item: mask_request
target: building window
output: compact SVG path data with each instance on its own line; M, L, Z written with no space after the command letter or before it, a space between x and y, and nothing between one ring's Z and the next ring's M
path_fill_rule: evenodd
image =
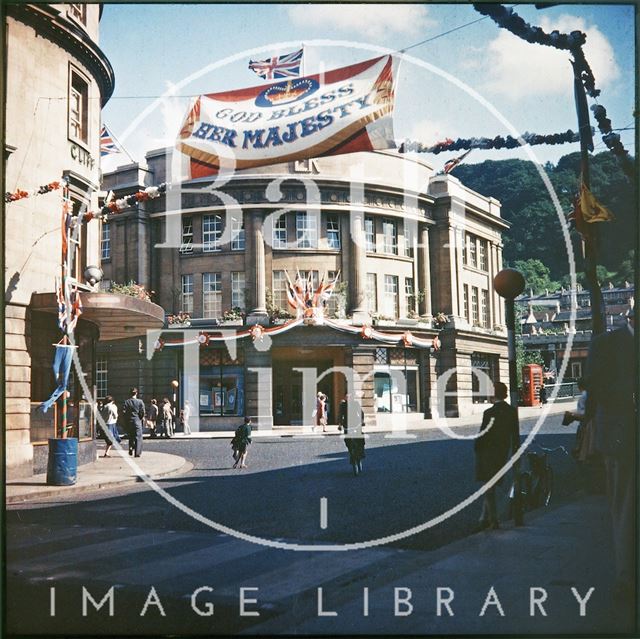
M286 214L281 214L275 221L273 228L273 248L286 248L287 242L287 237Z
M476 241L476 237L472 235L467 235L468 259L468 263L471 267L477 268L477 252L476 248L477 246Z
M203 318L214 318L221 317L222 313L222 296L221 273L203 273Z
M478 294L478 287L471 287L471 303L472 323L476 326L479 322Z
M463 286L463 315L466 320L469 321L469 287L466 283Z
M272 274L272 281L273 285L272 289L273 305L281 309L286 310L288 309L287 293L286 294L287 286L285 271L283 270L275 270Z
M327 244L330 249L340 249L341 244L340 237L340 232L339 221L338 217L334 215L327 216Z
M203 251L206 252L220 251L220 239L222 235L222 217L219 215L205 215L203 218Z
M184 313L193 314L193 277L192 273L187 275L182 275L181 280L181 311Z
M191 217L183 217L182 222L182 235L181 240L180 253L184 254L193 252L193 226Z
M467 265L467 246L469 238L469 237L468 233L463 236L462 257L462 261L463 265Z
M489 308L488 291L482 288L481 293L481 324L484 328L489 326Z
M334 290L326 302L326 311L330 317L337 317L340 311L339 297ZM327 271L327 282L331 282L335 279L337 275L337 271Z
M385 253L397 255L398 254L397 233L397 226L395 221L388 219L383 219L383 250Z
M571 377L574 379L580 379L582 376L582 362L577 361L579 362L572 362L571 365Z
M376 252L375 222L373 218L369 217L365 217L364 223L366 251L371 252Z
M410 226L412 222L405 220L404 223L404 253L406 257L414 257L414 230Z
M245 250L245 239L244 220L232 217L231 228L231 250Z
M487 273L488 271L487 241L483 239L479 239L478 242L479 264L479 268Z
M231 304L232 308L240 308L241 310L245 310L245 288L246 290L245 276L245 272L231 272Z
M415 313L415 303L414 278L405 278L405 295L406 311L408 315Z
M366 308L369 313L372 314L376 312L378 307L377 292L377 275L374 273L366 273L366 293L365 297L366 303Z
M374 363L378 365L389 365L389 348L375 348L375 354Z
M68 124L68 135L70 139L86 143L88 142L88 95L89 87L87 81L80 76L77 72L72 69L70 70L69 87Z
M317 248L317 215L310 215L306 212L298 212L296 215L296 240L298 248Z
M223 416L243 416L245 412L244 361L244 353L242 347L238 347L235 357L231 357L225 348L217 348L213 345L200 350L199 409L200 415Z
M305 270L300 270L299 274L302 280L307 281L311 280L311 285L314 290L318 288L319 282L319 274L317 270L311 270L313 271Z
M110 251L110 225L107 223L102 223L101 230L101 259L104 260L110 259L111 256Z
M472 401L475 403L487 402L491 400L493 383L496 381L497 357L489 354L474 352L471 356L472 378ZM486 384L487 377L491 380L492 384Z
M104 399L108 394L108 365L106 359L97 359L96 362L96 378L95 378L97 397L99 399Z
M68 7L68 15L84 25L86 25L86 4L75 3L71 3L67 5Z
M384 275L384 314L392 318L396 318L398 315L398 276L390 275Z

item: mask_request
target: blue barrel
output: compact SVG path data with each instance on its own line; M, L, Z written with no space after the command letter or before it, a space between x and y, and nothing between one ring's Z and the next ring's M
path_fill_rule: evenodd
M74 485L77 480L78 438L51 438L48 440L49 448L48 452L47 481L47 485Z

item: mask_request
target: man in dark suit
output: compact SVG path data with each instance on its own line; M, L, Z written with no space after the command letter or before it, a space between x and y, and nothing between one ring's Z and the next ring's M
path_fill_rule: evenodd
M476 457L476 480L483 482L489 481L507 463L509 456L517 450L520 444L517 410L505 401L508 394L507 386L503 383L497 381L494 385L495 404L483 413L483 418L480 430L481 435L474 442ZM499 525L497 513L496 494L497 483L484 493L484 498L480 521L480 528L498 529Z
M137 398L138 391L136 387L130 390L131 397L124 402L123 408L124 424L128 434L129 442L129 456L135 453L135 457L140 457L142 452L143 426L145 415L145 407L143 401Z
M627 325L617 330L599 335L592 341L587 362L587 379L589 390L587 405L587 414L593 417L595 448L603 455L607 479L607 495L609 500L612 525L616 577L615 594L619 599L632 599L635 587L635 547L634 532L636 513L635 509L636 495L635 491L636 405L637 370L634 334L634 314L632 309Z

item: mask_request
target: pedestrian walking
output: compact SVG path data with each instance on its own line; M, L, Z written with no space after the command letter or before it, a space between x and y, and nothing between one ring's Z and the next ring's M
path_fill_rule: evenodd
M359 403L355 400L353 400L348 392L340 403L339 412L339 425L344 431L345 444L349 455L349 460L355 477L363 471L363 465L362 461L365 456L365 440L362 430L364 426L364 414Z
M191 408L189 400L185 400L183 408L181 412L181 417L183 428L183 433L186 437L186 435L191 435L191 430L189 422L190 417L191 413Z
M160 434L166 438L172 438L174 430L173 425L173 412L170 400L166 396L163 400L162 408L161 421L161 432Z
M615 576L614 597L620 603L630 607L635 602L636 590L635 573L636 551L634 535L636 512L635 456L637 437L636 429L637 417L636 397L637 369L634 329L634 309L629 314L627 325L612 332L599 335L592 341L587 362L587 386L588 390L587 415L593 415L595 448L603 455L613 537Z
M121 443L121 438L117 427L118 415L118 409L114 401L112 396L107 396L101 409L100 413L106 425L106 429L101 427L101 432L106 448L103 457L110 457L109 452L114 442Z
M316 408L315 412L316 420L316 427L322 427L322 431L326 433L327 419L327 403L328 397L321 392L318 392L316 399Z
M547 403L547 391L544 382L541 382L540 388L539 389L539 393L540 405L541 407Z
M124 402L123 410L123 414L125 422L125 427L128 434L129 442L129 455L135 455L135 457L140 457L142 453L143 431L143 426L145 415L145 407L143 401L138 398L138 389L134 387L130 392L131 397Z
M244 423L237 428L231 443L234 461L233 468L247 468L246 461L248 451L248 447L251 443L251 427L252 421L250 417L244 417Z
M509 459L509 455L516 452L519 447L519 429L516 409L505 401L508 394L507 386L501 382L495 382L494 387L494 402L493 406L484 411L479 437L475 439L474 444L476 460L476 480L486 482L490 480L502 469ZM497 508L497 485L502 484L502 477L497 483L485 491L479 523L480 528L499 529L499 522Z
M149 409L149 413L147 421L147 424L150 431L151 438L157 438L157 425L159 414L159 409L157 404L157 400L153 398L150 405Z

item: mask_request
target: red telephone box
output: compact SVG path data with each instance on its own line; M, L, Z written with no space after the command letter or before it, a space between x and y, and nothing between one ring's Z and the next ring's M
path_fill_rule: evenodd
M522 367L522 375L523 385L522 394L523 406L537 406L540 404L539 395L540 388L543 381L543 371L541 366L537 364L528 364Z

